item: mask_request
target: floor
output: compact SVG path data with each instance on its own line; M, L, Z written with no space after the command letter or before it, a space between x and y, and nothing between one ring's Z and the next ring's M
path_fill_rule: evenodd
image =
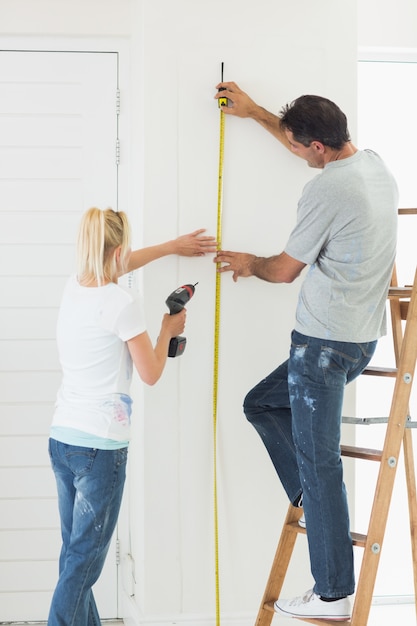
M415 605L409 604L396 604L394 605L373 605L371 611L367 626L394 626L417 626ZM272 623L275 626L287 626L288 623L292 626L304 623L300 621L289 620L285 618L278 619L276 615ZM102 626L123 626L123 620L118 620L112 621L110 620L102 620ZM35 626L47 626L37 622ZM343 626L343 622L340 622L341 626ZM26 624L21 626L27 626Z

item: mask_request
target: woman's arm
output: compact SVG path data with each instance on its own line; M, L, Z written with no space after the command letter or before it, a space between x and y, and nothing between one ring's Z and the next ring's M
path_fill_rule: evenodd
M186 309L174 315L164 314L162 321L161 328L157 342L154 348L147 332L146 331L138 335L127 341L128 348L137 371L142 381L149 385L153 385L158 381L161 376L165 366L167 358L170 339L181 334L184 330L186 315Z
M199 229L191 233L180 236L176 239L152 246L132 251L129 259L127 272L135 270L155 260L168 255L175 254L182 256L203 256L207 253L211 253L216 251L217 244L213 236L202 235L206 229Z

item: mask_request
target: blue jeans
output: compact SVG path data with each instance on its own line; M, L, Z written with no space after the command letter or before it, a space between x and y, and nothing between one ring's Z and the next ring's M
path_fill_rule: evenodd
M62 545L59 563L59 578L53 596L47 626L100 626L100 620L91 588L97 580L102 570L119 513L125 479L127 456L127 448L112 450L105 450L69 445L50 438L49 443L49 453L57 484L59 509L61 522Z
M354 578L353 555L348 509L340 450L340 435L343 399L345 385L357 377L369 362L376 348L376 341L361 344L323 340L309 337L293 331L289 360L281 365L247 394L244 403L244 413L261 437L290 501L295 504L302 493L307 532L311 569L315 583L314 590L316 594L331 598L338 598L353 594L355 582Z

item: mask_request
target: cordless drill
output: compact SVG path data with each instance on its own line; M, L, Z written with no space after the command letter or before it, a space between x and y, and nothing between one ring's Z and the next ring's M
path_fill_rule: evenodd
M170 315L173 315L179 313L194 294L197 283L195 285L189 284L184 285L175 290L167 298L166 303L169 309ZM168 353L168 357L175 357L180 355L184 352L186 344L186 338L182 336L178 336L171 338Z

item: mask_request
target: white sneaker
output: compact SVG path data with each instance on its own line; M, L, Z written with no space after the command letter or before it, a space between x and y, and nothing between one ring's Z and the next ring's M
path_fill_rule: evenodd
M306 523L304 514L299 518L298 523L298 525L303 528L305 529L306 527Z
M274 608L276 612L288 617L299 618L307 618L312 619L316 618L325 620L344 621L350 619L351 612L350 601L348 597L331 602L325 602L310 589L303 596L297 597L291 600L284 600L278 599L274 604Z

